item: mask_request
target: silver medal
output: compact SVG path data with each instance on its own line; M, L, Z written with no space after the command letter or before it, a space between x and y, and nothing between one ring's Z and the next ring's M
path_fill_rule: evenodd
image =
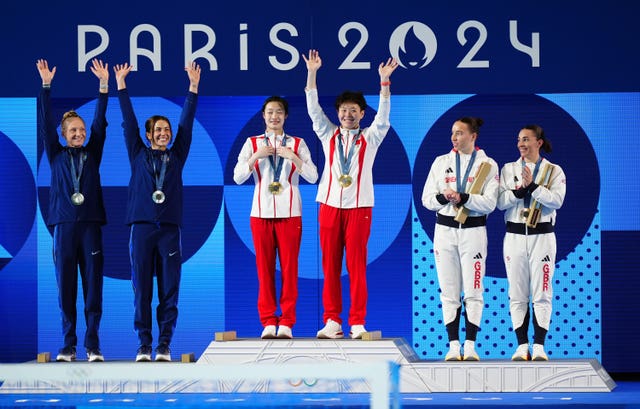
M161 190L157 190L153 192L152 197L153 201L157 204L160 204L164 202L165 200L165 195Z
M73 194L72 193L71 199L72 203L77 206L82 205L84 202L84 197L82 193L77 192Z

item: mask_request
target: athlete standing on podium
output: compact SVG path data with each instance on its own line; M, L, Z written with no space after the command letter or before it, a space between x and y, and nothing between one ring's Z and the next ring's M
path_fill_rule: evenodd
M360 122L364 116L367 104L362 93L347 91L337 97L335 104L340 125L333 124L327 117L319 104L316 77L322 62L317 50L310 50L308 57L303 55L308 71L307 81L305 89L308 113L313 123L313 128L321 142L325 158L324 170L319 184L316 201L320 202L319 217L319 230L324 282L322 299L324 308L323 321L325 325L317 334L318 338L334 339L343 337L341 314L342 308L341 277L343 256L346 252L346 264L349 276L351 303L348 319L351 339L360 339L366 331L364 326L367 306L367 283L366 279L367 257L367 245L370 233L372 210L374 203L373 174L372 170L376 154L390 127L389 119L390 105L390 76L398 66L397 60L391 58L379 65L380 93L378 112L370 126L362 129Z
M292 328L296 321L296 313L298 270L298 262L302 233L302 203L298 184L300 175L310 183L316 183L318 176L317 170L304 139L286 134L283 127L288 116L288 101L278 96L273 96L266 99L262 107L262 113L265 124L264 134L247 138L240 152L234 171L234 181L238 184L244 183L252 174L255 185L252 204L250 222L254 245L259 286L258 303L259 318L263 327L261 339L279 338L292 339ZM282 282L280 301L281 316L276 316L277 304L275 277L276 263L276 252L280 262Z
M146 146L141 139L139 127L127 89L125 79L133 68L126 63L114 67L118 89L118 95L123 118L124 136L131 168L126 217L126 223L131 226L130 239L130 255L134 296L134 327L140 339L135 361L150 361L152 352L152 319L151 304L153 296L153 276L157 276L158 303L156 316L159 328L159 338L155 353L155 361L171 361L170 346L178 316L178 301L182 262L181 231L183 204L183 189L182 172L192 143L192 131L197 103L201 69L196 63L190 63L185 68L189 81L189 91L185 100L177 132L171 148L167 147L173 140L173 132L168 118L156 114L145 121L145 136L150 146Z
M424 186L422 197L423 206L437 213L433 244L438 280L440 286L443 317L449 341L449 350L445 357L446 361L457 361L462 359L470 361L480 360L475 345L484 306L483 295L484 290L483 283L486 267L488 241L486 229L486 216L495 209L499 190L498 167L495 161L475 145L483 120L475 117L463 117L454 122L451 133L453 149L445 155L438 156L433 163ZM466 186L473 183L478 169L483 162L489 163L491 167L479 193L467 193ZM459 329L462 309L461 292L464 292L465 320L465 339L462 355L459 337ZM469 210L469 215L464 223L458 223L455 218L462 205Z
M552 164L540 155L540 151L551 152L551 144L540 125L527 125L518 133L517 146L521 156L518 160L504 165L501 171L500 182L500 193L497 205L500 210L505 210L506 233L503 244L503 254L509 287L510 313L518 346L511 360L520 361L530 360L545 361L549 358L544 349L544 343L551 319L553 295L552 284L555 267L556 251L556 240L554 229L556 218L556 210L562 206L566 192L566 177L560 166ZM527 217L534 200L542 206L539 220L533 228L527 224ZM547 165L553 166L547 186L539 178ZM528 327L531 318L534 328L532 354L529 349ZM529 307L530 297L533 308L533 316L531 317Z
M99 60L92 60L91 72L99 79L99 92L89 140L85 146L86 129L84 120L74 111L64 113L61 123L62 135L66 141L66 146L61 145L51 110L51 86L57 67L50 70L46 60L40 59L36 64L43 83L37 103L38 121L38 135L44 146L51 169L51 183L49 195L49 212L46 225L54 226L53 241L53 252L58 291L59 306L61 311L64 345L56 356L57 361L76 361L77 284L78 268L81 278L85 306L84 311L86 326L84 345L89 362L104 361L99 342L99 329L102 313L103 269L104 259L102 241L102 225L106 224L106 219L99 171L106 137L106 111L108 100L108 65Z

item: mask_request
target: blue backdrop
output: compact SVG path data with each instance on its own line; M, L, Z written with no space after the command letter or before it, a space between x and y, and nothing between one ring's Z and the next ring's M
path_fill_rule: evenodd
M640 339L635 312L629 304L640 282L634 251L640 237L639 184L632 166L640 158L633 146L640 120L640 84L637 73L640 5L602 2L595 8L576 3L519 2L514 4L466 2L418 5L400 1L358 8L355 17L344 17L342 2L281 2L271 6L254 0L224 7L201 1L187 7L171 2L111 3L104 9L71 0L64 8L37 1L1 5L0 49L6 60L0 67L0 301L0 362L30 361L38 351L56 351L62 339L51 253L51 233L45 224L50 171L36 138L35 100L40 84L35 59L45 58L58 69L52 88L57 117L71 108L91 119L98 83L86 66L93 56L113 64L129 61L137 68L127 80L139 120L160 112L176 123L188 84L182 66L194 57L203 68L193 145L185 171L184 265L178 326L173 345L174 353L203 352L216 331L237 330L240 337L258 337L261 330L256 311L257 284L249 221L252 184L234 185L231 175L244 138L263 132L260 108L265 96L283 95L291 102L286 132L305 138L320 171L325 163L304 105L305 65L299 53L315 47L324 61L317 80L322 104L333 120L332 99L344 89L363 90L369 104L363 124L371 122L378 99L378 64L390 56L398 58L402 66L392 75L391 128L373 167L376 201L369 250L369 329L381 329L385 337L405 337L423 359L441 359L447 349L431 246L434 214L421 207L420 196L432 159L450 149L450 126L456 118L468 114L486 119L477 144L500 164L517 159L516 136L522 124L540 123L555 146L549 160L561 164L567 175L567 198L558 213L554 311L547 349L552 358L597 358L612 372L637 372L639 362L632 348ZM132 321L132 295L128 257L128 230L122 221L129 173L112 77L108 135L101 171L109 223L105 227L105 287L101 342L107 359L131 359L137 347ZM508 314L507 286L501 255L503 214L496 210L489 219L490 242L483 322L477 343L484 358L510 357L515 339ZM303 184L303 241L300 260L297 337L313 336L321 324L322 275L317 234L316 185Z

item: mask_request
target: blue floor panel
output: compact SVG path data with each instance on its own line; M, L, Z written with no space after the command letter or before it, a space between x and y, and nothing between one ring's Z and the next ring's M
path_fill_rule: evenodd
M0 394L0 409L25 409L29 408L58 409L94 409L137 408L187 409L210 408L319 408L323 407L357 409L369 407L369 394L303 394L299 393L245 394L153 394L141 393L139 394L39 394L35 395L11 394ZM575 393L460 393L401 394L401 405L406 408L445 409L456 407L469 406L475 409L500 407L521 409L538 408L542 406L554 407L601 409L599 408L640 409L640 382L620 381L612 392L600 393L581 392Z

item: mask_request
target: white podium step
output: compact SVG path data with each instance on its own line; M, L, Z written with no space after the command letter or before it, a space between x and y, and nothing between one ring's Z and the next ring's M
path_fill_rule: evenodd
M407 342L402 339L385 339L368 341L344 339L340 340L299 339L283 340L241 339L221 342L212 341L196 363L165 363L103 362L0 364L0 394L13 393L272 393L376 393L375 385L387 384L391 391L398 390L403 394L441 392L609 392L615 388L615 383L597 360L554 360L546 362L517 362L498 360L487 360L476 362L421 361Z
M304 339L282 340L266 340L242 339L228 342L212 342L198 360L200 364L214 365L223 364L342 363L362 363L380 361L390 361L400 365L400 393L456 392L610 392L616 384L596 359L575 360L553 360L545 362L516 362L504 360L487 360L476 362L452 362L420 360L405 339L388 339L365 341L345 339L337 340ZM245 384L237 384L238 391L285 392L311 391L303 387L284 384ZM338 384L326 385L327 389L319 385L314 385L314 392L337 391L368 392L366 383L352 381L348 384Z

